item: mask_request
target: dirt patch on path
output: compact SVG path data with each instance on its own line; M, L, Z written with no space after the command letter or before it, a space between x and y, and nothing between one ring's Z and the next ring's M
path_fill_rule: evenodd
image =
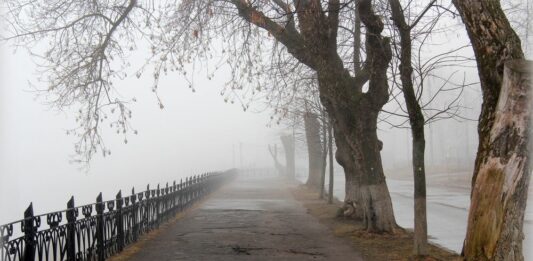
M362 224L355 221L336 217L336 213L342 205L342 202L336 201L332 204L327 204L326 201L318 199L318 193L303 185L291 189L294 198L301 202L309 214L317 218L320 222L332 230L335 235L349 241L352 246L360 252L365 260L380 261L393 261L416 260L412 255L413 247L413 233L409 231L399 232L393 235L385 234L375 234L367 233L363 228ZM453 252L430 243L429 248L429 256L423 259L424 261L437 260L462 260L460 256Z

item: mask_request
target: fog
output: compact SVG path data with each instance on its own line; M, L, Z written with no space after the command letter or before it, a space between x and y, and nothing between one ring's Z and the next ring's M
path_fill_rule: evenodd
M126 196L133 187L138 191L150 186L164 185L188 176L232 168L274 168L273 162L267 148L269 144L277 144L280 149L279 133L299 132L284 125L270 125L272 112L259 100L245 112L239 102L225 102L220 92L224 83L230 79L228 67L220 69L210 81L202 72L196 74L193 91L182 76L170 74L161 78L157 95L161 98L164 108L160 108L157 97L151 90L153 79L149 74L138 79L132 74L123 80L114 82L115 88L125 97L138 100L129 107L133 112L131 123L139 134L116 134L114 129L103 127L103 137L112 154L105 157L97 154L87 167L71 162L76 138L66 134L67 130L75 126L74 107L60 111L48 105L46 97L38 95L30 82L38 88L46 88L46 82L39 82L36 63L24 49L15 51L12 46L4 43L0 47L0 151L0 225L20 218L31 201L37 214L65 208L69 197L74 195L77 205L94 201L98 193L102 192L105 199L112 199L120 189ZM457 182L462 194L467 195L477 147L477 121L481 100L479 85L465 87L458 104L461 108L461 117L442 120L426 126L426 158L429 195L432 185L448 186L442 181ZM383 143L382 157L387 178L394 179L390 184L398 184L392 190L395 205L406 183L401 183L411 176L411 137L409 128L394 128L383 121L379 126L378 134ZM305 182L307 163L305 144L299 142L297 148L297 172ZM469 83L478 81L476 70L465 66L457 77ZM446 36L446 41L459 45L468 41L463 29ZM133 71L144 64L146 54L141 51L129 59ZM457 94L443 94L436 102L440 109ZM398 217L409 215L405 220L412 220L412 209L399 211ZM336 164L337 180L342 179L342 169ZM449 74L455 69L446 69L436 73ZM458 204L468 206L468 196ZM472 52L469 48L464 55L472 57ZM442 47L436 47L431 52L436 53ZM342 200L342 191L335 194ZM531 215L529 211L526 216L530 223ZM336 186L343 186L343 182L337 182ZM388 109L395 108L390 102ZM452 246L457 252L457 245ZM428 82L435 85L439 82Z
M271 159L266 148L268 143L277 142L279 129L265 127L269 120L268 113L243 112L241 105L225 103L219 93L224 74L214 80L198 79L194 94L179 76L170 76L162 79L159 93L165 107L161 110L156 98L149 87L153 83L150 77L138 79L133 76L117 83L117 87L124 96L136 97L137 103L131 106L133 111L132 124L138 131L138 135L128 134L126 145L122 136L104 126L104 140L113 153L105 158L98 154L90 164L88 170L76 163L71 163L76 137L66 135L66 130L75 126L73 110L60 111L47 105L45 97L37 97L35 90L28 82L42 88L47 86L36 81L36 67L28 54L22 49L13 54L11 46L4 45L1 49L0 118L0 214L0 224L20 218L25 208L33 201L36 214L64 208L71 195L75 196L77 204L93 202L99 191L103 192L104 198L113 198L119 189L129 192L134 185L138 190L144 189L148 183L154 186L192 175L251 164L255 167L271 166Z

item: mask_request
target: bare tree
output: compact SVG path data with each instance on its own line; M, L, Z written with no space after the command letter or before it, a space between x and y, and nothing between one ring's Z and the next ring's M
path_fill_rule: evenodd
M424 92L424 82L427 74L441 66L440 63L445 62L454 50L428 59L414 56L411 52L419 50L423 47L428 37L432 32L442 15L439 4L436 0L430 1L427 5L420 9L419 13L414 15L417 2L411 0L404 8L399 0L389 0L391 16L398 40L394 42L395 51L395 58L398 62L398 71L393 69L393 84L399 86L405 102L406 112L410 124L413 144L412 161L414 184L414 254L418 256L428 255L427 244L426 184L425 178L426 174L425 165L425 125L444 116L452 117L456 115L452 109L454 104L462 92L463 86L458 86L459 91L457 96L447 107L436 112L427 109L427 105L434 100L435 96L430 98L428 103L422 104L421 98ZM422 68L413 69L413 62L417 65L424 63L430 68L426 71ZM436 95L448 85L454 85L447 79L436 93ZM399 75L401 84L396 82L395 73ZM424 114L431 113L426 121ZM433 14L427 14L433 8ZM423 28L416 31L417 26ZM416 42L414 47L412 41ZM401 103L398 108L402 108Z
M425 149L424 127L425 123L424 116L415 93L414 85L412 79L413 70L412 65L412 42L411 30L419 20L418 18L412 25L407 23L399 0L389 0L392 12L392 18L400 36L401 47L400 64L400 72L402 85L402 89L406 103L411 127L411 131L413 139L413 164L415 208L414 221L414 251L415 255L427 255L427 231L426 198L425 169L424 155ZM421 15L422 17L435 1L432 1Z
M412 167L414 182L414 252L415 256L427 256L427 231L425 146L425 126L439 120L454 118L464 118L460 113L461 108L459 101L464 89L469 84L455 82L455 71L448 76L443 76L442 68L456 66L470 62L471 58L458 55L457 52L468 46L453 47L443 52L427 54L424 50L428 46L437 44L437 40L430 42L429 38L438 38L439 34L448 32L445 25L439 26L439 22L445 14L454 14L448 7L442 6L441 1L408 1L390 0L384 6L382 11L391 17L391 22L387 24L388 28L392 35L393 56L390 77L393 87L391 91L392 102L388 107L393 109L383 110L381 121L390 125L395 128L404 128L409 125L412 138ZM428 79L432 79L440 84L428 84ZM427 95L428 91L434 94Z
M214 0L182 1L119 0L107 1L60 0L51 1L36 0L19 1L9 0L7 4L12 35L3 38L15 39L21 46L28 46L45 37L51 40L49 55L44 55L50 86L46 93L60 97L55 104L61 106L82 106L79 133L82 143L79 152L86 161L99 149L108 151L99 138L99 126L109 111L100 101L107 100L125 115L116 122L122 132L127 132L129 112L126 101L121 100L111 85L113 78L124 77L125 59L129 51L135 49L134 39L142 39L149 45L152 54L148 62L153 69L154 90L157 94L158 79L164 74L177 71L186 74L187 63L204 63L215 54L222 55L222 62L231 68L231 80L225 85L222 95L230 95L241 90L248 96L251 89L260 89L268 84L270 77L254 77L268 71L279 59L263 58L274 50L283 50L283 55L314 72L318 78L320 98L330 115L338 148L336 158L344 168L347 182L345 202L356 209L355 213L364 220L369 231L393 232L396 227L390 196L386 185L380 154L381 142L377 139L376 128L378 114L388 99L387 69L391 56L389 39L382 36L383 22L375 13L370 0L357 1L357 11L366 32L365 59L359 72L353 73L353 46L338 45L344 37L338 28L354 26L353 20L344 18L353 14L355 2L334 0L326 1L313 0L279 1ZM207 66L209 78L217 68ZM363 92L362 87L368 81L369 91ZM142 67L139 72L144 72L151 67ZM242 102L245 111L249 104ZM195 85L191 79L191 89ZM232 102L235 96L230 96Z

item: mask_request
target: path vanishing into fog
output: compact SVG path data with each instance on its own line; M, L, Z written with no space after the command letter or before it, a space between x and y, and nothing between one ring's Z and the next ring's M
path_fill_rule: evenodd
M152 239L146 242L129 260L140 261L169 260L306 260L362 260L361 255L340 238L335 237L331 231L307 213L305 208L293 198L289 190L289 186L283 179L275 177L244 177L240 176L214 193L197 208L190 211L181 219L165 229Z

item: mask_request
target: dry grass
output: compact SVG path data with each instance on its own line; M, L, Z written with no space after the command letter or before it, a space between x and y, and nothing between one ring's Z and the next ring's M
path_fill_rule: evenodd
M328 204L323 200L318 200L318 193L302 185L291 190L293 195L298 201L302 202L308 213L317 218L319 222L330 228L336 236L349 240L353 247L359 251L366 260L379 261L381 260L392 261L417 260L412 256L413 248L413 236L412 232L401 230L394 234L379 234L369 233L364 230L361 223L343 218L336 217L337 212L342 203L337 201L332 204ZM418 260L430 261L431 260L461 260L460 256L455 253L443 248L430 244L429 249L429 256Z

